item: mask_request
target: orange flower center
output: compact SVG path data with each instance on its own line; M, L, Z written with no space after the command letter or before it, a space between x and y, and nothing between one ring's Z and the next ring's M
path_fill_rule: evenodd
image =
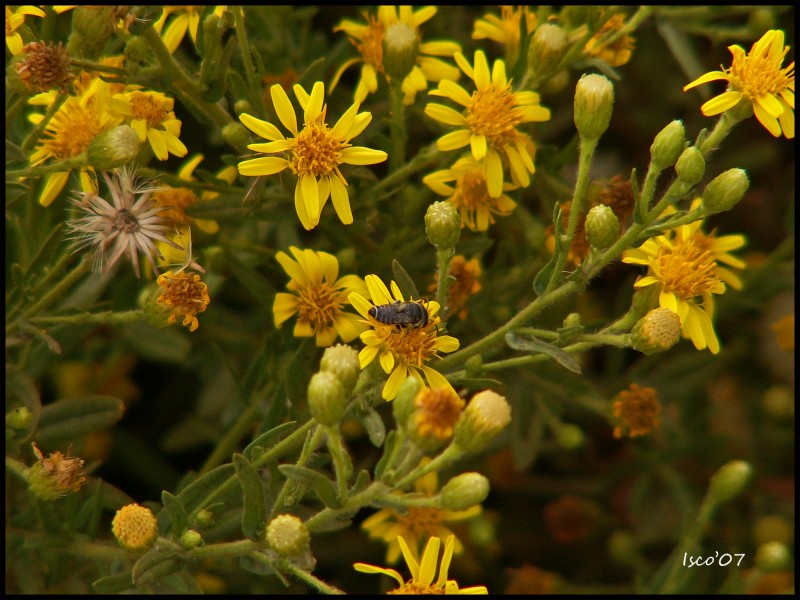
M154 128L162 124L169 116L164 104L152 96L146 94L141 92L133 92L131 96L131 106L134 119L142 119L146 121L148 128Z
M328 283L323 283L316 285L308 285L299 292L298 319L310 323L317 330L331 326L340 313L342 304L341 292Z
M183 325L189 326L190 331L195 331L199 325L196 315L205 311L210 301L206 284L202 282L198 274L188 274L183 272L175 274L170 271L159 276L157 282L162 288L162 292L157 301L169 307L172 313L168 319L168 323L175 323L178 317L184 317Z
M660 247L655 258L654 270L659 278L664 289L673 293L682 300L689 300L697 296L710 292L713 288L718 287L720 282L716 274L717 265L711 253L707 250L690 241L675 241L672 248L664 246Z
M492 82L488 87L474 92L467 110L466 122L468 126L475 134L484 135L490 145L496 148L501 147L516 140L519 134L514 127L523 121L523 116L520 112L515 110L515 95L509 84L500 87Z
M407 365L421 366L431 357L436 354L436 325L439 321L439 317L430 317L428 325L422 328L399 328L393 325L386 325L371 319L376 334L383 343L395 356L399 360Z
M169 209L161 213L162 216L173 221L178 224L190 224L191 219L185 212L186 207L193 205L198 199L197 195L191 190L187 188L161 188L154 196L157 203L161 206L168 206Z
M288 162L294 174L299 175L311 174L317 177L329 174L335 170L342 161L342 150L349 145L340 141L333 136L330 129L324 122L325 110L323 110L318 119L314 122L306 125L296 138L290 140L290 149L293 157Z
M776 94L787 89L793 89L794 75L794 62L780 70L780 63L785 55L785 49L780 62L776 61L776 57L771 54L768 47L762 54L754 54L746 55L742 58L735 58L731 67L727 72L731 87L735 90L741 91L748 99L752 100L772 94Z
M74 157L87 150L90 143L102 129L93 106L81 106L77 101L73 102L68 101L53 118L48 126L47 137L43 139L41 154L48 155L58 159L62 159Z
M385 25L372 15L365 15L367 22L367 28L360 41L352 41L362 56L365 63L372 65L379 72L383 72L383 57L382 42L385 31Z
M464 400L448 389L425 389L415 398L416 412L416 424L418 434L422 436L431 436L442 440L446 440L452 437L455 425L464 407Z

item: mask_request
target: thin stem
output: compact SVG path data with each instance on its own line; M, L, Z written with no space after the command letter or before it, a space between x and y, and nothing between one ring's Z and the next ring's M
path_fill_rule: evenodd
M337 518L339 515L350 514L355 510L370 503L377 495L385 493L389 489L382 482L375 481L363 491L348 498L344 507L338 509L326 508L309 518L305 523L307 530L312 533L317 530L324 527L326 523Z
M263 95L261 92L261 85L256 76L256 71L252 60L251 51L251 45L249 42L244 22L242 8L232 10L234 15L237 40L241 53L243 68L251 96L250 100L255 102L259 111L258 117L265 117L265 108Z
M450 465L456 460L464 455L464 451L454 443L451 443L444 451L427 463L419 465L407 475L393 485L394 489L403 489L415 482L419 478L433 471L440 471Z
M23 318L29 318L35 315L50 305L63 299L68 289L76 282L90 269L91 263L91 258L87 256L77 265L73 271L69 273L47 293L23 313Z
M701 151L703 158L707 160L710 154L719 147L721 143L727 136L736 124L744 118L736 115L730 110L723 113L712 131L697 147Z
M84 152L76 156L53 162L44 165L25 167L27 168L6 171L7 177L37 177L59 172L68 172L74 169L80 168L88 166L88 160L87 153Z
M648 169L636 209L641 222L645 221L649 211L649 207L655 193L655 188L657 180L661 170L651 160Z
M308 437L295 464L298 466L304 465L310 458L312 453L318 446L324 431L323 427L312 419L306 424L312 424L316 427L312 435ZM292 485L294 485L288 478L284 483L279 492L274 503L268 520L274 519L279 511L283 509L285 499Z
M241 413L232 427L228 430L223 438L219 442L203 464L199 472L200 476L212 470L224 462L232 453L241 439L247 431L253 425L253 421L257 415L259 408L258 404L255 400Z
M406 133L404 115L404 107L403 103L404 95L401 85L396 82L392 82L390 91L391 109L391 117L388 121L390 132L393 150L390 162L390 172L396 172L405 162Z
M293 576L299 580L305 583L310 587L321 593L332 595L343 595L346 593L340 589L325 582L304 570L293 564L289 561L281 559L277 562L277 566L282 570Z
M340 497L345 499L347 492L347 483L351 473L349 466L349 462L346 458L342 446L342 438L338 428L334 426L323 427L327 437L327 447L331 457L338 486Z
M85 324L104 324L117 325L146 319L144 311L139 309L122 312L106 311L95 313L86 313L64 316L53 316L33 317L29 319L30 322L42 325Z
M440 307L440 310L444 311L447 299L448 289L449 285L448 274L449 263L454 253L453 249L449 248L441 248L437 247L436 253L437 259L437 291L436 300Z
M217 558L235 556L244 556L251 552L260 550L266 547L266 542L258 542L247 539L233 542L226 542L206 545L197 547L190 550L187 554L190 558L199 559Z

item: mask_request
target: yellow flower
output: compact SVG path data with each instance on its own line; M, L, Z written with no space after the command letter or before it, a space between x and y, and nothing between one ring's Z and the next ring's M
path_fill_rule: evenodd
M486 173L487 188L491 197L498 198L502 194L504 181L502 155L508 163L514 185L526 187L530 184L530 176L535 170L533 159L535 148L530 138L517 130L517 126L527 122L545 121L550 118L550 111L539 105L539 95L530 91L513 91L506 75L505 63L501 60L494 61L491 73L483 51L475 51L473 68L460 52L453 55L457 64L475 83L476 91L470 94L462 87L450 80L442 80L437 88L428 94L446 97L464 107L462 113L439 103L428 103L424 112L433 119L458 128L437 140L437 148L442 151L456 150L469 145L474 159L482 162Z
M780 30L769 30L754 44L748 54L740 45L732 45L728 47L733 56L733 61L730 68L707 73L684 87L684 91L696 86L716 80L724 80L729 83L726 91L703 104L700 109L705 116L714 116L731 109L743 102L751 104L756 118L775 138L782 134L789 139L794 139L794 62L781 69L782 63L790 47L784 45L784 32Z
M621 390L613 403L613 414L618 423L614 430L614 437L619 438L625 435L631 437L644 436L660 426L661 404L659 400L657 391L653 388L647 387L639 387L636 383L631 383L628 390Z
M477 504L465 510L455 511L429 507L410 506L406 514L401 514L390 508L384 508L367 518L361 526L372 539L381 540L388 545L385 561L389 564L395 564L401 555L401 549L397 539L401 537L406 540L410 553L415 559L419 560L419 551L423 542L430 537L436 536L441 538L454 537L454 553L459 554L464 549L462 544L444 523L462 521L473 517L481 512L481 506ZM428 498L438 494L438 477L435 471L418 479L415 483L415 491Z
M114 95L109 102L111 109L129 118L131 127L137 132L140 142L148 141L156 157L163 161L168 159L170 153L179 157L187 156L188 151L185 145L179 139L182 124L173 111L175 101L160 92L135 90Z
M600 40L612 31L615 32L622 30L625 25L625 15L621 14L616 14L609 19L601 28L586 44L584 50L585 54L591 57L595 57L605 62L612 67L616 67L624 65L630 60L635 44L635 40L631 36L625 35L620 36L614 42L599 44Z
M170 53L174 53L179 46L188 30L193 43L196 43L201 14L205 6L200 5L196 6L164 6L163 11L159 19L153 23L153 28L162 35L163 41ZM213 14L220 16L225 9L223 5L214 8ZM169 25L163 31L167 18L173 15Z
M528 6L500 6L501 12L500 16L492 14L487 14L475 21L472 39L489 39L503 45L505 49L505 58L508 63L516 63L520 45L520 25L523 18L525 20L527 33L531 34L537 27L537 16L530 11Z
M362 370L379 355L380 364L384 371L390 375L383 388L382 397L386 400L393 400L401 384L410 374L422 381L423 374L431 388L452 387L445 377L425 363L439 352L454 352L459 346L459 341L454 337L446 335L438 335L438 325L441 320L437 315L441 307L434 301L419 301L428 313L428 321L425 326L416 328L395 326L378 322L368 313L372 307L405 301L396 283L391 281L391 294L378 275L367 275L365 280L371 301L358 293L354 293L349 296L350 302L373 328L360 334L361 339L366 345L359 354L359 358Z
M395 570L362 563L354 563L354 568L359 572L371 574L379 573L390 576L398 582L400 587L388 593L397 594L467 594L471 595L488 594L486 586L477 586L460 589L456 581L447 579L448 572L454 549L454 536L450 535L446 540L444 552L439 569L439 576L434 584L434 577L436 573L438 555L441 542L439 537L431 537L426 545L421 561L417 561L411 553L405 540L399 536L397 541L413 578L407 581Z
M458 209L462 228L467 227L474 231L484 231L495 222L493 215L508 216L517 205L506 193L493 198L489 193L487 185L487 173L482 161L478 161L468 155L456 161L451 168L438 171L424 177L422 181L436 193L446 197ZM502 186L503 192L515 189L513 184L506 182Z
M200 275L195 273L177 272L168 271L158 277L157 282L162 289L161 293L158 297L157 302L168 307L171 313L167 321L171 324L175 323L178 318L183 318L182 324L189 327L189 331L193 332L200 326L196 315L205 311L210 302L207 285L201 281Z
M344 312L343 308L348 302L348 296L353 293L364 293L366 289L363 281L357 275L347 275L339 278L339 265L336 257L328 253L290 247L290 251L296 260L292 260L285 252L278 252L275 257L292 280L286 286L292 293L277 293L273 307L275 326L279 327L293 315L298 314L294 332L295 337L309 337L316 335L316 346L331 346L338 335L345 342L350 342L367 328L355 314Z
M150 509L134 503L125 506L118 510L112 522L112 532L121 546L131 551L144 550L154 545L158 535L158 526L156 518Z
M741 288L741 281L734 272L718 263L741 269L745 263L729 253L745 245L745 236L735 235L716 237L714 233L706 234L701 230L702 220L669 231L664 235L646 240L639 248L627 250L623 255L623 262L649 266L648 274L636 282L635 287L640 288L655 284L659 290L659 305L677 313L680 318L683 337L691 339L698 351L707 348L714 354L718 353L720 348L712 323L713 309L713 295L725 293L727 284L736 289Z
M6 40L7 46L12 55L17 55L21 53L24 45L23 39L17 31L25 22L25 16L32 15L30 16L44 17L45 13L42 9L29 5L19 7L12 11L11 7L6 5L5 9L6 27Z
M355 91L355 101L362 102L369 93L376 93L378 86L378 73L384 74L382 41L386 31L392 24L403 23L418 33L418 27L436 15L437 8L432 6L421 7L414 12L412 6L379 6L376 17L364 13L365 23L359 23L345 18L333 31L345 31L362 57L347 61L336 73L330 89L333 89L344 71L355 63L363 62L360 79ZM408 105L413 103L416 93L427 89L427 81L437 82L444 79L456 81L460 75L459 69L435 57L450 57L461 49L458 43L451 41L433 41L420 43L416 63L409 74L403 81L404 104Z
M318 224L321 212L329 197L341 222L348 225L353 221L346 181L339 169L340 164L369 165L385 161L388 155L382 151L351 145L350 140L364 131L373 116L368 112L358 113L359 103L353 104L331 129L325 122L327 107L324 103L324 84L316 81L310 95L298 83L292 88L304 112L304 128L298 131L296 114L286 93L280 85L272 85L270 91L278 119L295 136L287 140L276 126L245 113L240 115L240 121L249 129L270 142L247 145L249 149L267 154L288 153L290 158L267 156L243 161L238 164L240 174L247 176L261 176L272 175L289 168L298 178L295 190L295 205L298 216L305 229L311 230Z

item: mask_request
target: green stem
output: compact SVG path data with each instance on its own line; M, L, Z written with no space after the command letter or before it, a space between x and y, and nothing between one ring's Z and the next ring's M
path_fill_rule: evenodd
M220 558L234 556L243 556L255 551L261 550L267 547L265 542L258 542L247 539L233 542L226 542L201 546L194 548L187 552L188 557L195 559L201 559Z
M348 462L344 455L342 444L342 438L339 429L335 426L326 426L321 428L325 431L327 438L327 447L331 457L339 490L339 494L341 498L346 498L347 492L347 483L352 471L348 466Z
M105 311L97 313L86 313L64 316L53 316L33 317L29 319L30 322L41 325L86 324L101 324L118 325L142 320L146 318L143 310L138 309L123 312Z
M421 477L433 471L440 471L452 464L456 460L464 455L464 451L454 443L451 443L444 451L427 463L419 465L407 475L393 485L395 489L402 489L408 487Z
M91 268L91 258L87 256L69 273L47 293L23 313L23 318L29 318L35 315L50 305L63 299L70 287L82 277Z
M738 115L734 115L732 109L722 114L711 133L697 146L701 152L704 159L708 160L711 153L718 148L721 143L727 136L736 124L744 118Z
M437 259L437 291L436 300L440 307L441 312L445 310L449 285L448 274L449 263L455 251L450 248L441 248L437 247L436 253ZM444 315L443 320L450 315L443 312Z
M280 559L276 565L281 570L293 576L315 590L320 593L332 595L343 595L346 593L340 589L325 582L288 561L284 559Z
M61 92L50 107L42 120L37 124L24 141L21 147L24 154L28 154L39 139L51 120L66 101L69 96Z
M10 107L6 111L6 123L14 123L16 119L19 112L26 106L27 102L27 98L23 96L17 96L14 100Z
M440 158L443 154L437 149L435 142L421 150L413 159L384 178L365 193L364 197L373 197L377 192L391 187L405 180L418 171L424 169Z
M37 177L59 172L68 172L74 169L81 168L88 166L88 160L87 153L84 152L76 156L43 165L26 167L27 168L6 171L7 177Z
M392 82L390 91L391 109L391 119L388 121L393 151L390 160L390 172L396 172L405 162L406 129L405 125L403 100L404 96L401 85L396 82Z
M317 530L324 527L325 524L343 514L351 514L355 510L370 503L377 495L386 493L389 488L380 482L375 481L361 492L350 497L346 501L345 506L339 509L326 508L309 518L305 523L307 530L312 533Z
M123 68L115 67L92 61L81 59L76 59L74 58L69 61L71 66L91 72L107 73L126 77L130 75L129 71Z
M243 16L243 10L240 8L232 11L234 15L237 40L241 53L244 73L250 90L251 100L258 109L258 116L263 118L266 113L263 94L261 92L261 85L257 78L256 73L251 54L251 45L249 42Z
M641 222L645 221L649 211L649 207L655 193L655 187L661 170L651 160L640 195L638 204L635 209Z
M313 452L318 446L324 431L323 427L317 423L312 419L305 424L308 425L315 425L316 428L311 436L306 438L306 442L303 446L300 455L295 464L298 466L304 465L310 458ZM292 485L291 481L287 479L284 483L279 492L273 505L268 521L273 520L283 508L285 499Z

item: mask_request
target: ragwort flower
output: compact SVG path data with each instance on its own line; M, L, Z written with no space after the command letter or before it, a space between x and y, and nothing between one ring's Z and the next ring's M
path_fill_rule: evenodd
M188 327L192 333L200 326L196 315L205 311L210 302L207 285L202 281L199 274L182 271L174 272L168 271L158 277L157 282L162 290L157 299L158 303L166 306L170 313L167 322L173 325L179 317L183 319L182 324Z
M517 61L520 45L520 27L522 19L525 19L526 30L530 35L537 27L537 15L531 11L529 6L500 6L501 12L500 16L488 13L475 21L472 39L489 39L504 46L506 62L513 64Z
M489 594L486 586L476 586L460 589L456 581L447 579L448 572L454 549L454 536L450 535L446 540L444 552L439 569L439 576L434 584L434 578L436 574L437 562L441 540L437 537L431 537L426 546L421 561L417 561L411 553L407 544L403 538L399 536L397 540L412 577L407 581L395 570L362 563L354 563L354 568L359 572L373 574L379 573L390 576L398 582L399 587L388 593L395 594L466 594L470 595Z
M184 38L188 29L192 42L196 44L201 14L205 6L201 5L191 6L164 6L161 16L153 24L153 28L162 35L163 41L170 53L174 53ZM220 17L224 10L225 6L217 6L212 13ZM165 24L169 16L172 16L169 25L164 29Z
M180 157L186 156L188 150L179 138L181 131L182 124L173 111L175 101L160 92L135 90L128 92L114 95L109 102L111 109L129 118L131 127L138 133L140 142L148 140L156 158L163 161L168 159L170 154Z
M789 139L794 139L794 61L785 68L781 68L789 47L784 45L785 35L783 31L774 29L766 32L752 47L748 54L740 45L732 45L728 47L733 56L731 68L708 72L684 87L684 91L699 85L717 80L724 80L729 83L726 91L703 104L700 109L705 116L714 116L731 109L743 102L751 104L756 118L775 138L782 134Z
M291 279L287 286L292 293L277 292L273 307L275 326L279 327L294 314L298 315L294 331L295 337L310 337L315 335L317 346L331 346L339 335L344 342L350 342L367 328L357 315L343 311L350 294L367 292L364 283L356 274L339 277L339 265L336 257L328 253L290 247L294 260L283 252L277 252L276 258Z
M12 55L17 55L21 53L24 46L24 42L21 35L17 30L24 25L26 15L29 16L45 17L45 13L42 9L30 5L20 6L12 11L11 6L5 5L5 33L7 46Z
M483 162L489 196L497 199L503 193L503 157L509 164L513 185L527 187L530 183L530 176L535 170L533 159L535 148L531 139L516 128L520 125L531 122L545 121L550 118L550 111L539 105L539 95L531 91L513 91L507 78L504 60L495 60L491 72L483 51L475 51L473 68L461 53L455 53L454 58L459 67L475 82L476 90L471 94L459 85L449 80L443 80L428 94L446 97L464 107L462 113L439 103L429 103L424 110L429 117L458 129L443 136L437 142L438 149L442 151L456 150L469 145L474 159Z
M267 154L288 153L289 157L267 156L242 161L238 165L240 174L247 176L263 176L276 174L288 168L298 177L295 192L295 205L298 216L305 229L311 230L318 224L321 212L329 196L342 223L349 224L353 221L346 181L339 169L341 164L370 165L386 161L387 152L351 145L350 140L364 131L373 116L368 112L358 113L359 103L353 104L331 129L325 122L328 107L324 103L324 84L316 81L310 95L298 83L292 88L304 112L304 128L298 131L296 114L286 93L280 85L272 85L270 92L277 115L282 124L294 135L287 140L275 125L244 113L239 116L241 122L249 129L270 142L250 144L249 149Z
M436 14L437 8L433 6L426 6L414 11L412 6L379 6L376 17L365 13L366 23L359 23L345 18L334 30L345 32L362 56L345 62L334 77L333 88L345 70L354 64L362 62L361 76L355 90L355 99L358 103L364 100L368 94L377 92L378 86L377 74L385 74L382 45L385 32L391 26L397 23L405 24L419 35L418 28ZM413 103L416 93L427 89L428 81L437 82L445 79L455 81L460 75L459 69L435 57L450 57L461 49L458 43L450 41L430 41L420 43L415 66L403 81L404 104L408 105Z
M611 43L599 43L608 33L621 31L624 27L625 15L617 14L610 18L586 44L584 50L587 56L598 58L613 67L618 67L629 63L636 41L630 36L624 34Z
M428 323L422 327L404 327L378 322L368 313L372 307L405 301L399 288L395 282L391 281L391 294L381 279L375 274L366 276L365 281L371 301L358 293L354 293L349 296L350 302L373 328L362 333L360 338L367 345L358 353L362 370L378 356L381 367L389 375L382 392L382 397L386 400L391 400L395 397L400 386L410 374L422 381L422 374L427 379L429 387L434 388L444 387L453 389L447 379L437 371L425 364L431 358L437 356L437 352L454 352L459 346L459 341L454 337L447 335L438 335L438 325L441 320L438 314L440 307L436 301L417 300L428 312Z
M735 273L719 263L735 268L745 267L744 262L729 253L745 245L745 236L735 235L716 237L714 233L707 234L701 231L702 220L669 231L664 235L646 240L639 248L626 250L623 256L623 262L649 266L648 274L636 282L635 287L657 286L659 293L659 305L677 313L681 321L682 337L691 339L698 351L707 348L714 354L719 352L720 346L712 325L713 307L713 295L725 293L727 284L736 289L741 288L741 281Z

